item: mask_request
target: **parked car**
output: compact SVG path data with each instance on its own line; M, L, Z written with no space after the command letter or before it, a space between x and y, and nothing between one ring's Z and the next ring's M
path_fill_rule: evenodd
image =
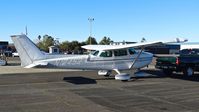
M6 61L1 59L0 60L0 66L6 65Z
M16 52L15 52L11 54L13 55L11 56L15 57L19 57L19 54Z
M195 71L199 71L199 49L185 49L180 51L180 55L178 56L170 56L162 57L158 57L156 61L156 65L155 67L159 69L162 69L165 74L170 75L174 72L172 71L179 72L183 72L184 75L189 76L193 75Z

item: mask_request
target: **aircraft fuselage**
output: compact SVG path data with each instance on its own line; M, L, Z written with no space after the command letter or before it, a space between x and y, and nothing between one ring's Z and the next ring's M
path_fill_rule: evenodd
M132 55L127 52L127 55L121 56L115 56L114 51L110 51L112 52L112 56L99 56L101 55L103 51L99 51L99 54L97 55L91 55L93 54L87 55L76 55L72 56L60 57L50 59L38 60L41 62L48 63L48 67L60 68L71 69L79 69L98 70L114 70L112 69L125 70L132 68L130 67L137 69L137 68L141 68L146 66L151 63L153 56L153 54L146 52L142 52L140 56L138 58L133 66L132 65L134 61L138 55L138 51L133 54ZM127 49L126 49L127 51L129 50Z

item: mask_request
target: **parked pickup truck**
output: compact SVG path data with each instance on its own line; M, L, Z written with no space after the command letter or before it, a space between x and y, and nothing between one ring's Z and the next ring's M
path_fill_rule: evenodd
M199 71L199 49L183 49L185 50L181 50L179 56L174 56L158 57L156 60L156 65L155 67L159 69L162 69L165 74L168 75L170 75L174 72L172 71L179 72L183 72L184 75L189 76L193 75L194 73L194 71Z

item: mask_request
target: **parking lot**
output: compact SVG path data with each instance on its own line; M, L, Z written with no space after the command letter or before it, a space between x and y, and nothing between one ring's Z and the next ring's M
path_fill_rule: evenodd
M97 75L97 71L82 71L51 69L25 69L20 67L18 63L13 63L17 61L10 61L9 66L0 66L0 111L3 112L69 112L141 112L199 112L199 75L191 77L184 77L180 74L175 74L175 76L167 77L160 71L153 68L145 68L141 71L146 72L147 76L132 76L131 80L127 82L123 82L114 80L114 77L109 77L109 78Z

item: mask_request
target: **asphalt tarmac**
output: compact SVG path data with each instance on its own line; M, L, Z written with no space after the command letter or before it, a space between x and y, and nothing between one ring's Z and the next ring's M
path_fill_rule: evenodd
M76 71L70 70L48 69L24 69L17 65L13 66L0 66L0 112L199 112L199 74L195 76L191 77L184 77L180 74L175 74L175 76L169 77L165 76L162 72L153 68L146 68L141 71L148 73L143 76L133 76L131 80L127 82L116 81L113 76L109 77L98 76L96 71Z

